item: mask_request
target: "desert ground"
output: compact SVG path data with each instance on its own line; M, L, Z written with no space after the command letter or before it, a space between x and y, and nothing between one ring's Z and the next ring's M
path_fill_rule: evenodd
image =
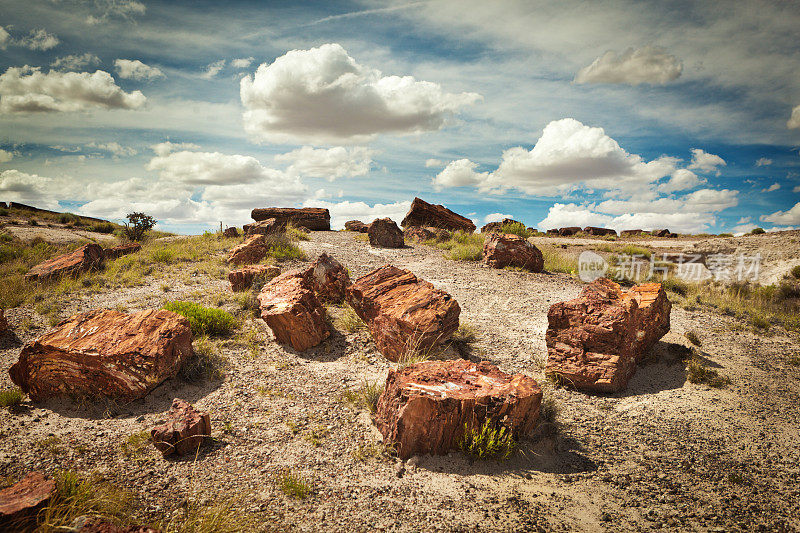
M372 248L358 233L321 230L300 244L308 259L280 262L282 270L305 265L325 251L347 267L353 279L387 263L406 269L451 294L461 306L461 320L478 332L467 358L494 362L502 371L534 377L557 412L552 424L542 424L508 461L475 461L458 452L400 460L385 451L368 410L346 402L343 395L367 382L381 383L394 365L378 352L368 332L339 329L324 343L300 354L275 342L267 326L240 303L225 278L224 251L217 252L218 270L210 273L187 264L144 277L140 285L81 290L60 301L57 318L97 308L144 310L175 300L189 300L224 308L241 318L237 335L212 341L226 363L223 376L193 383L177 378L166 381L145 398L126 405L97 405L59 400L0 408L0 476L13 480L34 469L51 474L63 469L91 474L134 495L128 522L190 531L176 526L198 509L221 508L234 520L233 530L304 531L800 531L800 377L798 333L776 325L765 331L754 329L744 319L703 306L672 305L671 331L658 343L622 394L591 394L554 386L545 377L547 312L551 304L576 297L584 284L572 274L491 269L478 261L449 261L437 247L413 243L401 249ZM777 279L799 262L797 241L800 231L762 236L625 240L626 244L680 250L761 251L766 279ZM192 457L164 458L151 446L131 439L162 420L173 398L182 398L211 413L213 438ZM50 329L48 318L38 313L35 305L25 304L5 311L12 333L0 340L0 389L12 386L6 370L17 360L21 347ZM731 381L718 389L686 380L687 331L699 335L698 357ZM532 242L575 253L609 243L596 239L533 237ZM286 471L300 473L312 490L305 500L287 496L276 481ZM342 308L329 307L335 328Z

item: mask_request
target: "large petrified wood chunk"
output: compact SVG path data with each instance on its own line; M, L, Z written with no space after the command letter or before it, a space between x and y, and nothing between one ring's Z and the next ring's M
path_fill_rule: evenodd
M150 310L129 314L111 310L95 310L76 315L60 323L52 330L23 347L17 362L9 370L12 381L35 401L62 395L101 397L128 400L140 398L166 379L175 376L185 360L193 356L192 341L189 321L180 315L164 310Z
M27 531L26 526L30 525L39 510L44 507L56 491L55 481L36 471L32 471L15 484L0 491L0 531Z
M29 272L25 274L25 279L31 281L35 280L42 281L53 279L63 276L75 276L83 272L90 270L99 269L103 265L105 258L103 248L95 243L90 243L79 248L74 251L43 262L31 268Z
M256 263L262 260L267 254L268 250L264 234L254 234L246 239L244 242L231 249L228 258L228 262L234 264L239 264Z
M337 260L326 253L322 253L304 273L305 277L318 298L322 301L332 302L337 303L342 301L345 297L347 287L351 284L348 272Z
M522 374L508 375L487 361L476 363L464 360L430 361L408 366L398 371L390 370L384 390L378 401L375 423L387 442L395 445L399 456L404 459L414 455L429 454L443 454L456 447L466 427L477 427L489 418L493 423L505 425L516 437L527 436L538 421L542 392L535 380Z
M502 268L509 266L523 268L535 272L541 272L544 265L543 253L525 238L515 235L490 232L486 236L483 247L483 262L494 268Z
M272 265L248 265L241 269L229 272L228 277L232 291L236 292L248 290L256 279L262 279L267 281L279 275L280 273L280 268Z
M286 228L286 222L280 223L274 218L268 218L270 219L263 220L242 226L245 235L254 235L258 234L265 235L270 235L284 232Z
M385 265L356 280L347 291L347 301L367 325L370 330L378 348L388 360L397 361L411 351L426 351L449 340L459 325L460 306L451 295L418 278L411 272L399 269L391 265Z
M293 270L280 275L264 285L258 297L262 318L273 332L278 342L291 345L296 351L302 351L317 345L331 334L325 318L326 314L324 308L315 294L306 272L302 270Z
M456 213L440 205L431 204L415 196L409 211L401 224L404 228L412 226L429 226L447 229L453 231L464 231L470 233L474 232L476 227L471 220Z
M166 422L151 429L151 438L154 445L165 457L174 453L180 455L196 451L206 437L210 436L211 432L210 415L206 412L199 412L186 401L175 398L172 403Z
M587 234L596 236L617 235L616 230L608 228L592 227L586 227L582 230Z
M557 377L566 385L585 390L611 392L623 390L634 373L638 362L660 338L669 331L671 305L660 283L643 284L624 291L617 283L601 277L585 287L577 299L553 304L548 313L549 326L546 335L548 354L546 374Z
M260 221L273 218L280 224L284 226L288 223L292 223L294 226L306 228L315 231L326 231L330 230L330 214L328 209L322 208L285 208L272 207L268 208L253 209L251 213L251 218L256 221Z
M344 226L347 231L350 231L363 233L367 233L368 229L369 229L369 225L357 220L352 220L346 222Z
M452 235L450 231L441 228L429 227L412 226L404 229L404 238L414 240L421 242L432 240L439 241L439 242L448 240Z
M240 235L238 230L237 227L227 227L223 232L223 237L226 238L236 238Z
M557 234L560 236L571 236L583 231L581 227L562 227L557 230Z
M368 234L370 245L377 247L392 248L401 248L405 245L403 233L394 221L389 218L375 219L370 225L368 229Z
M135 253L141 250L141 245L138 243L126 243L110 248L104 249L104 256L106 261L111 261L125 255Z

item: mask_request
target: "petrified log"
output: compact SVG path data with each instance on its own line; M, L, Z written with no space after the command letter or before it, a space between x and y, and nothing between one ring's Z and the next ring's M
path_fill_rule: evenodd
M548 229L546 232L547 235L559 235L559 229L553 228L552 229Z
M280 267L269 265L249 265L241 269L229 272L228 277L233 292L245 291L250 288L255 280L259 278L267 281L279 275L280 271Z
M80 397L105 397L124 400L134 400L142 397L166 379L176 375L184 361L193 356L192 339L189 321L180 315L164 310L150 310L129 314L111 310L95 310L76 315L62 322L43 336L29 343L22 349L18 361L9 370L11 380L35 401L62 395L72 395Z
M394 443L400 458L405 459L414 455L431 454L445 454L456 447L466 428L481 426L487 418L494 423L504 425L517 437L526 436L534 427L539 417L542 391L534 379L520 374L508 375L487 361L477 363L461 360L423 362L408 366L398 371L390 370L386 382L385 389L378 401L375 423L387 442Z
M261 221L271 218L275 218L277 222L285 226L287 223L291 223L295 226L300 227L304 227L310 230L319 231L326 231L330 230L330 214L328 209L322 208L285 208L269 207L271 208L255 209L251 211L251 218L256 221Z
M265 235L261 234L256 234L249 237L242 243L231 249L228 258L228 262L234 264L256 263L260 261L266 256L268 251Z
M102 267L104 260L104 253L102 247L94 243L90 243L81 247L70 253L62 255L39 264L33 267L25 276L26 280L35 281L33 280L43 281L57 278L63 276L75 276L85 271L97 269Z
M505 234L490 232L486 236L483 247L483 262L494 268L503 268L507 266L519 267L535 272L541 272L544 264L543 254L538 248L522 237L512 234Z
M587 234L597 236L616 235L616 231L612 229L608 228L592 227L587 227L582 230Z
M8 324L6 319L4 315L4 311L1 307L0 310L0 336L8 330Z
M623 230L620 232L620 236L624 237L629 236L637 236L642 234L644 230L638 229L634 229L630 230Z
M369 225L357 220L353 220L346 222L344 226L346 230L351 231L362 233L367 233L368 229L369 229Z
M126 243L110 248L104 249L104 256L106 261L110 261L125 255L135 253L141 250L141 245L138 243Z
M423 352L449 340L459 325L460 307L452 296L406 270L399 269L391 265L385 265L356 280L347 290L347 301L367 325L379 350L388 360L397 361L414 350Z
M585 390L607 392L623 391L634 372L637 363L670 328L670 315L671 305L660 283L641 284L624 291L615 283L605 278L599 278L584 288L578 298L554 304L548 312L549 327L546 333L548 352L546 375L556 376L566 385Z
M28 531L27 526L35 519L36 515L49 501L56 491L56 485L54 480L37 471L32 471L12 486L0 490L0 531Z
M345 298L346 290L351 283L347 270L335 259L326 253L322 253L304 273L305 277L318 298L322 301L333 302L340 302Z
M410 239L422 242L431 240L442 241L448 240L452 235L450 231L440 228L431 227L411 226L412 227L405 228L403 233L405 239Z
M558 235L561 236L570 236L574 235L578 233L583 230L579 227L562 227L557 230Z
M210 415L206 412L199 412L186 401L175 398L172 403L166 422L151 429L151 439L154 445L165 457L174 453L178 455L194 452L211 433Z
M441 205L430 204L415 196L409 211L401 224L404 227L417 226L428 226L446 229L453 231L464 231L468 233L474 232L476 228L470 219L457 214Z
M370 225L368 231L369 241L372 246L388 248L401 248L405 245L403 233L394 221L389 218L375 219Z
M227 227L223 232L223 237L226 238L236 238L240 235L238 230L237 227Z
M324 308L316 296L305 271L293 270L280 275L266 284L258 296L261 312L261 317L271 329L278 342L291 345L296 351L302 351L317 345L331 334L325 318L326 314Z
M481 233L495 232L499 232L504 225L511 224L520 224L525 225L520 222L509 218L505 218L501 221L489 222L481 228Z
M254 235L258 234L263 235L268 235L281 233L285 231L286 227L286 222L280 223L274 218L268 218L270 219L263 220L242 226L245 235Z
M670 231L667 229L655 229L657 230L652 230L651 234L654 236L659 237L666 237L670 235Z

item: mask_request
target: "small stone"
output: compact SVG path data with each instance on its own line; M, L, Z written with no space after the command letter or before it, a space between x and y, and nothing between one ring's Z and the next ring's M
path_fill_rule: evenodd
M155 447L165 456L175 453L181 455L195 451L211 433L210 416L208 412L198 412L187 402L176 397L173 401L165 423L151 429L151 438Z
M368 231L370 245L377 247L390 248L401 248L405 245L403 233L394 221L389 218L375 219L370 225Z

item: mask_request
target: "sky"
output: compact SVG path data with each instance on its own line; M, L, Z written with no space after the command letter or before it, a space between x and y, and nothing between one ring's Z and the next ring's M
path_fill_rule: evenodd
M390 217L400 223L415 195L474 219L478 226L509 216L541 230L565 226L605 226L619 230L667 228L680 233L742 233L757 227L773 230L800 228L800 6L793 2L530 1L440 0L409 2L336 2L85 0L3 0L0 10L0 199L119 221L135 210L155 216L161 229L184 233L247 223L253 207L328 207L335 229L348 220Z

